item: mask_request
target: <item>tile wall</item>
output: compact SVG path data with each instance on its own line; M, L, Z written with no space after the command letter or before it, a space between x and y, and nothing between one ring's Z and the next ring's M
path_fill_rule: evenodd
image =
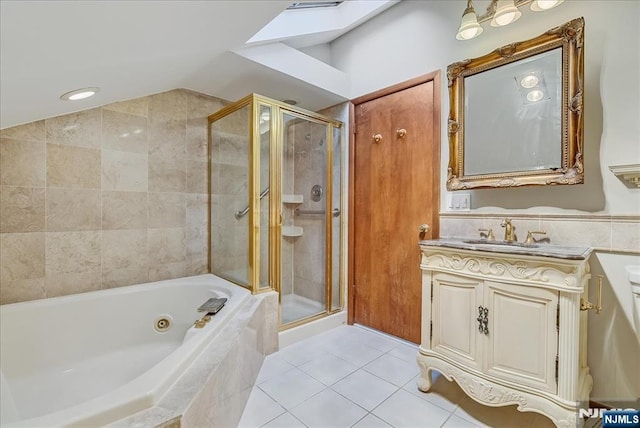
M0 131L0 304L24 301L204 273L207 268L207 116L224 106L222 100L184 90L174 90L168 92L38 121Z

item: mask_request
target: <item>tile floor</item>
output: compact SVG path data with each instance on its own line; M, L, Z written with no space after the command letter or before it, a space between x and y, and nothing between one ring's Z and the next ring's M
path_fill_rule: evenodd
M416 361L417 346L359 326L342 326L289 346L266 358L239 424L242 428L265 427L351 427L364 428L387 427L470 427L479 426L502 427L554 427L550 420L535 413L519 413L514 406L495 408L480 405L465 395L457 385L441 376L435 378L431 393L419 392L416 385L419 371Z

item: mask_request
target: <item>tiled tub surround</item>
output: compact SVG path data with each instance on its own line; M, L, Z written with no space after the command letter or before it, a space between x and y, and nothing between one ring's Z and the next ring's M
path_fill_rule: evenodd
M230 426L237 423L265 354L275 351L277 344L277 296L274 292L252 297L249 292L211 274L4 306L1 310L2 322L2 426L91 426L113 423L118 426L133 426L137 423L153 427L178 418L183 426ZM202 329L193 328L193 321L201 317L196 308L211 296L228 297L227 305ZM162 317L171 319L171 327L163 334L154 329L155 321Z
M30 123L0 131L0 303L4 304L199 274L207 272L207 116L224 106L222 100L184 90L167 92Z

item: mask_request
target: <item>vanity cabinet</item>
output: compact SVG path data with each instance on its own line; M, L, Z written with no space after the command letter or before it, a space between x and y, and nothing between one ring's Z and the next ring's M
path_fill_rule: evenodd
M419 388L426 393L431 387L431 370L437 370L450 380L455 380L466 393L480 403L493 406L516 404L521 411L536 411L547 416L559 426L576 427L577 410L587 398L593 384L586 359L586 312L580 312L580 297L585 296L589 276L588 251L580 251L568 258L474 250L439 246L440 241L426 241L421 246L422 256L421 263L423 286L422 319L422 337L418 360L421 370Z

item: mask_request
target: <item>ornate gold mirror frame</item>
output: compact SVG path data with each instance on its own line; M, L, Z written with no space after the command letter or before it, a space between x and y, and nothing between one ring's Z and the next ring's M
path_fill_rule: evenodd
M497 49L487 55L454 63L448 66L447 70L450 99L450 111L448 123L449 147L450 160L448 168L447 187L448 191L476 188L489 188L534 185L580 184L584 181L583 164L583 65L584 18L577 18L530 40L510 44ZM465 78L550 51L562 47L561 72L562 78L560 107L561 129L560 143L562 151L559 168L533 169L528 170L484 173L472 175L465 174L464 156L465 148Z

